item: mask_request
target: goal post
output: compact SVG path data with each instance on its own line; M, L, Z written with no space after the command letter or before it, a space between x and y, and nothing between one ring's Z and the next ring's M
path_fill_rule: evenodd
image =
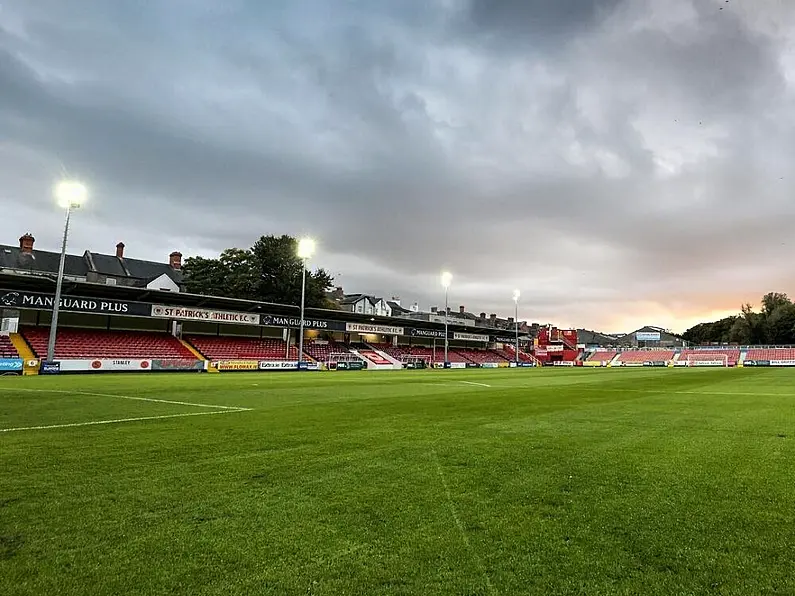
M710 353L705 353L701 354L697 353L691 353L686 355L686 362L688 367L696 367L701 366L705 367L709 366L720 367L729 367L729 362L728 355L724 354Z

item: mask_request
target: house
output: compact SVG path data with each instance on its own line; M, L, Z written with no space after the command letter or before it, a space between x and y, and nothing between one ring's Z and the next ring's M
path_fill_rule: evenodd
M363 294L351 294L345 296L340 302L341 309L347 311L362 314L377 316L384 316L389 317L393 316L391 307L386 300L371 295Z
M81 256L66 254L64 265L64 280L86 282L180 292L183 288L184 281L181 264L182 254L176 251L170 254L167 262L158 262L127 258L124 254L125 245L120 242L116 247L115 255L110 255L86 250ZM60 262L60 253L39 250L35 249L35 239L29 232L19 238L19 246L0 245L0 272L54 277L58 274Z

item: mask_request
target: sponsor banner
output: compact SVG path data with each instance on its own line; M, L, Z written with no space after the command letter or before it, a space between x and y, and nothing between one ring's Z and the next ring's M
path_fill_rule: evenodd
M547 356L548 354L547 350L541 349L536 349L535 351L535 355L536 357L541 356Z
M356 323L346 323L345 330L349 332L371 334L398 335L404 335L404 328L402 327L379 325L364 324Z
M755 366L771 366L771 361L765 360L756 360L755 362Z
M151 370L151 360L147 359L69 359L59 361L60 367L60 372L146 372Z
M605 365L604 361L595 360L597 361L592 361L588 360L590 361L585 361L584 360L583 365L587 367L600 367Z
M153 359L151 362L151 367L153 371L190 371L195 370L197 371L204 370L206 361L189 359Z
M259 361L258 366L259 370L296 370L298 367L298 361ZM301 368L308 368L306 365ZM305 362L301 364L309 364Z
M637 341L660 341L661 337L660 332L636 332L635 336Z
M520 367L534 367L534 363L530 362L519 362L518 365Z
M230 323L252 325L259 325L260 321L260 314L224 311L187 307L176 307L161 305L151 305L151 317L197 321L201 321L215 323Z
M360 361L351 361L349 362L338 362L336 366L336 370L364 370L364 363Z
M40 374L56 374L60 373L60 362L48 362L42 361L40 370Z
M510 361L512 362L501 362L497 364L498 368L504 368L513 367L517 366L515 361Z
M775 367L784 366L795 366L795 361L791 360L771 360L770 362L770 366L777 366Z
M411 328L407 330L409 336L416 337L422 337L444 339L446 333L442 330L435 330L423 329Z
M573 361L556 361L558 362L554 362L554 366L558 366L571 367L575 366Z
M463 369L467 367L467 364L463 362L453 362L449 363L449 368L454 369Z
M756 361L752 360L746 360L743 362L743 366L756 366Z
M289 328L300 328L302 318L298 317L283 316L279 315L263 314L261 317L261 325L270 327ZM345 330L345 324L341 322L319 319L310 319L304 318L304 328L309 329L324 330L341 331Z
M482 369L483 368L499 368L499 364L497 363L490 362L486 362L481 364ZM506 365L507 367L507 362Z
M258 370L259 361L255 360L228 360L226 361L222 361L212 362L210 365L220 371L234 371L247 370L249 371Z
M150 305L145 303L93 298L84 298L69 296L61 296L59 309L63 311L89 313L146 316L150 315ZM0 307L24 309L52 310L54 301L54 295L22 291L0 290Z
M689 364L690 366L699 367L712 367L721 366L721 367L725 365L724 361L720 360L696 360L694 361L690 361Z
M643 363L644 366L653 367L667 367L667 362L663 361L647 361Z
M0 373L5 372L12 372L21 371L23 368L23 359L0 359Z
M489 342L489 336L485 335L466 333L455 332L453 335L454 340L468 341L481 342Z
M564 346L562 345L556 345L552 344L554 345L547 345L546 347L546 351L549 352L563 352L564 350Z

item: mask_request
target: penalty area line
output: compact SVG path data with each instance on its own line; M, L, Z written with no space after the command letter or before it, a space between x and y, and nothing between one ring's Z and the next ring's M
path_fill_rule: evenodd
M251 409L235 406L229 406L178 401L134 396L77 391L72 391L48 389L16 388L13 390L20 391L46 393L57 393L73 395L79 395L99 397L108 397L131 400L151 402L185 406L226 410L233 411L247 411Z
M52 429L115 424L141 421L154 420L209 415L227 414L239 411L250 411L250 409L226 409L228 410L205 412L196 412L177 414L140 417L71 423L25 427L5 428L0 428L0 433Z
M467 381L460 381L460 383L461 383L474 386L487 387L491 387L491 385L483 383Z

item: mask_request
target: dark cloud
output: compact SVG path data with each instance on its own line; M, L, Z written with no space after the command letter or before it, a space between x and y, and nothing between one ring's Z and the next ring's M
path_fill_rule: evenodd
M616 329L642 322L677 326L774 289L787 289L788 268L776 266L794 217L786 159L795 144L790 113L793 73L788 71L786 14L770 21L770 7L718 9L718 2L629 0L600 2L416 1L396 3L356 2L334 8L321 1L257 3L192 0L126 5L85 0L75 3L10 1L0 7L0 148L4 184L0 204L14 207L14 217L0 220L5 242L31 228L42 246L57 247L61 215L51 206L50 185L64 170L87 179L94 200L75 220L72 247L110 251L120 238L137 257L161 258L174 248L211 255L228 246L247 246L262 233L314 234L322 243L318 263L337 273L346 290L398 295L426 306L439 301L438 272L445 267L456 273L451 299L477 312L506 312L513 287L522 287L527 318Z

